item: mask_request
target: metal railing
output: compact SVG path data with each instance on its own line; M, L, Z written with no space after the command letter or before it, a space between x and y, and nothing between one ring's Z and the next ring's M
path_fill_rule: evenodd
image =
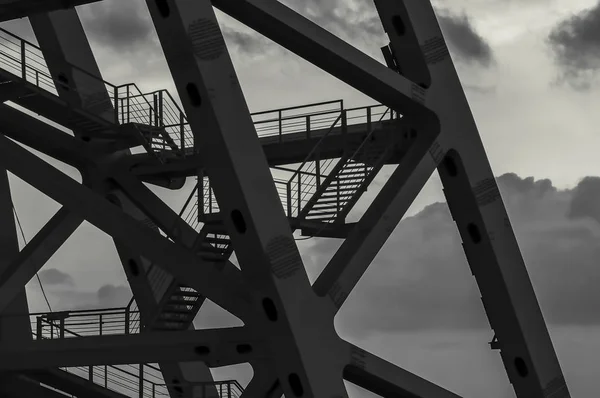
M370 138L374 131L378 129L386 115L390 114L390 119L393 119L393 112L388 108L382 105L371 106L348 109L343 111L339 117L308 154L300 165L287 181L279 179L275 181L284 207L287 211L288 217L299 217L307 204L320 188L323 182L335 168L338 159L330 158L322 160L320 155L323 143L341 120L342 134L344 134L347 126L361 122L367 126L367 137Z
M343 109L343 101L333 101L322 104L338 104L341 108L335 110L270 119L264 121L265 125L271 123L269 129L282 140L283 134L302 133L303 137L309 138L312 132L326 130L317 143L296 170L290 170L280 167L273 168L291 175L288 179L273 178L288 217L298 217L304 207L316 192L337 163L333 157L323 160L319 157L324 143L334 130L345 134L348 126L365 123L367 134L371 134L380 124L387 114L392 120L395 113L383 105L373 105L348 109ZM201 192L202 202L198 201L198 208L187 212L195 216L218 213L220 209L208 177L202 176L197 187L199 197ZM279 111L275 110L261 113L279 115ZM309 109L309 105L305 107L289 108L294 110L301 109Z
M74 65L70 65L73 70L73 78L77 83L72 82L65 76L53 77L45 61L42 50L37 46L0 27L0 68L54 95L58 95L58 87L78 93L82 100L82 109L96 114L112 109L112 123L122 124L134 122L158 128L155 136L149 137L150 146L157 151L174 149L170 142L179 142L181 150L193 146L193 137L183 113L171 96L164 90L143 94L135 83L116 86L85 70ZM105 87L104 91L98 91L98 87Z
M157 364L128 364L126 365L105 365L70 367L60 368L60 370L83 378L103 387L133 398L148 398L169 397L169 388L177 391L181 388L193 388L194 397L208 397L207 392L209 387L217 391L219 398L239 398L244 390L236 380L206 382L187 382L179 384L165 384L161 371ZM64 311L49 313L33 313L28 315L32 322L33 339L58 339L115 334L140 333L140 318L135 301L133 297L126 307L91 310Z
M30 317L35 317L35 322L32 326L37 339L58 339L88 336L108 335L119 334L130 334L139 333L140 329L139 315L139 311L133 308L133 298L127 307L88 310L64 311L45 313L38 313L30 314Z

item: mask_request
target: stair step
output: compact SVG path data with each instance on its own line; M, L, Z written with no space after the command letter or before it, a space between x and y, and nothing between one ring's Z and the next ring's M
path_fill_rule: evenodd
M311 211L316 210L335 209L339 208L337 204L329 205L327 204L323 205L322 203L318 202L312 207Z
M162 313L158 316L159 321L160 320L171 321L183 322L187 321L191 317L195 316L195 315L192 311L184 313L160 312Z
M365 169L361 169L363 170L353 171L347 171L343 170L338 173L338 176L363 176L368 175L368 171Z
M227 245L231 243L231 240L228 238L222 238L210 237L208 236L204 238L204 241L207 242L214 244L218 244Z
M326 211L314 212L312 208L309 212L309 215L314 216L329 215L333 215L338 213L338 211Z
M363 175L359 176L351 177L336 177L336 181L342 181L359 180L364 180L365 178L365 176Z

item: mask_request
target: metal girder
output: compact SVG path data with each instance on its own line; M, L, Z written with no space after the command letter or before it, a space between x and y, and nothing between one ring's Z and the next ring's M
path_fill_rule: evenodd
M38 340L25 344L0 345L0 371L26 370L56 367L66 367L166 362L202 361L213 367L234 365L265 357L265 348L262 339L250 337L249 332L243 328L225 328L193 331L146 332L141 334L90 336L58 339Z
M92 398L131 398L127 396L108 389L78 376L59 369L46 369L42 370L32 370L21 372L30 378L69 394L79 397ZM35 395L24 395L27 397L38 397ZM23 398L22 394L15 398ZM64 394L60 396L64 398Z
M25 17L39 13L48 12L56 10L65 9L86 4L97 2L102 0L0 0L0 21L5 21Z
M0 375L0 395L4 398L20 398L24 397L47 398L65 398L65 395L49 389L41 385L36 381L22 375L11 373L8 373Z
M193 249L194 244L196 244L198 239L198 233L186 222L166 204L143 184L140 180L128 172L122 171L116 171L112 174L114 179L132 202L140 209L170 238L175 242L179 243L188 248ZM226 261L221 264L214 265L220 268L223 275L238 285L245 284L240 271L231 261Z
M418 128L436 131L440 128L436 114L413 99L420 97L422 89L418 84L390 70L380 63L296 12L276 0L213 0L214 6L234 18L351 86L381 103L401 113L408 123Z
M63 207L54 215L34 237L18 254L3 271L0 275L0 312L7 306L22 289L36 274L52 256L83 222L83 218Z
M59 96L68 100L70 104L81 106L111 122L115 122L115 114L105 84L98 78L91 78L90 74L100 77L101 73L77 13L73 9L30 18L32 26L37 35L49 69L54 79L64 75L77 89L73 91L58 88ZM115 244L140 312L141 323L153 319L156 309L156 300L146 272L140 272L148 260L116 239ZM89 145L100 154L97 158L104 162L109 158L108 164L115 163L115 159L132 157L131 152L123 145L125 138L120 134L117 141L99 142L91 137ZM141 222L149 225L143 215L120 190L109 188L109 194L118 201L123 210ZM175 380L185 380L181 364L175 362L159 363L165 382L171 383ZM195 380L212 381L212 376L207 366L201 362L196 362L193 367ZM96 170L87 168L86 172L93 179L102 179ZM100 191L106 191L107 184L111 188L113 184L99 183L95 188ZM183 396L192 396L189 387L183 387ZM180 392L174 390L171 386L167 388L171 394L181 396ZM168 179L166 186L173 185L172 180ZM185 183L184 177L180 185ZM154 226L154 232L159 232ZM76 136L81 132L75 131ZM188 370L191 364L187 363Z
M321 297L328 296L333 305L331 309L335 315L395 228L435 168L436 164L428 153L438 135L425 131L419 132L404 157L379 193L324 269L313 285L313 289ZM429 167L416 167L421 164Z
M401 397L414 398L412 397L435 398L459 398L459 396L403 369L387 361L352 344L347 343L347 347L350 360L344 371L344 378L349 381L361 387L377 394L384 398Z
M84 166L89 159L93 157L93 153L85 142L79 141L68 134L8 105L0 104L0 117L2 120L2 134L12 139L69 165L78 168Z
M23 343L31 340L31 326L27 317L18 316L29 312L28 304L25 289L25 284L14 286L14 292L11 298L0 311L0 344ZM0 167L0 273L3 273L10 269L12 260L18 255L19 249L15 219L13 208L13 204L7 170ZM0 363L3 359L0 356Z
M445 155L439 169L450 210L458 227L469 264L479 286L487 315L499 341L502 360L518 397L569 397L569 393L505 208L465 95L450 56L430 1L403 0L374 0L382 22L391 41L390 45L401 71L405 72L408 78L422 83L427 89L423 91L422 99L425 105L438 115L442 128L436 147L436 154ZM422 178L433 164L428 158L417 166ZM436 164L441 157L433 155ZM397 29L400 23L404 29Z
M260 295L255 296L253 303L262 314L246 321L246 325L259 326L268 339L276 371L285 395L310 397L347 396L341 377L341 359L336 356L338 339L331 320L324 311L319 311L319 300L313 293L259 141L210 1L173 0L159 3L148 0L147 3L176 86L178 90L200 153L206 162L205 167L224 217L224 221L246 280L259 290Z
M117 239L121 240L130 247L182 280L188 281L191 286L233 314L241 318L250 311L249 306L248 289L223 276L215 264L202 260L188 249L172 242L140 223L94 192L78 183L55 168L4 137L0 137L0 163L17 176L107 233ZM236 295L227 294L228 289L235 289Z

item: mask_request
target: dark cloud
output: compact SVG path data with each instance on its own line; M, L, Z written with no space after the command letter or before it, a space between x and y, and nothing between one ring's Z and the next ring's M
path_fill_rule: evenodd
M223 35L231 55L237 56L241 55L255 57L281 49L278 45L259 34L255 33L250 33L233 29L225 25L221 25Z
M558 82L565 83L578 90L587 90L591 88L593 80L600 68L600 1L594 6L563 20L549 33L547 41L554 55L556 63L560 68L560 73L558 77Z
M309 0L302 2L302 8L295 7L298 11L320 25L343 38L372 46L376 43L386 42L385 34L378 15L372 1L360 0L353 1L337 0ZM458 16L451 13L446 9L440 9L438 19L450 49L460 59L470 63L475 63L487 67L493 63L493 54L489 45L475 30L467 15ZM375 48L378 52L380 46L376 44Z
M600 177L587 177L580 181L574 190L573 197L569 210L569 216L574 219L588 218L600 223Z
M488 67L492 64L494 59L492 50L488 43L475 30L469 18L466 14L459 16L446 12L438 14L438 19L441 28L449 47L450 51L464 61L471 63L477 63L483 66Z
M88 6L80 13L83 25L92 39L97 41L101 44L120 51L138 51L149 44L154 38L154 28L147 8L143 0L105 0Z
M445 203L437 203L427 207L414 216L404 219L399 225L344 306L336 321L338 330L357 335L362 335L377 331L410 331L442 329L447 330L489 328L476 283L466 260L456 226ZM600 292L596 287L600 280L600 268L596 265L600 251L600 178L585 178L572 190L558 190L548 179L521 178L514 174L506 174L497 179L542 310L547 321L556 325L577 326L600 325L600 315L596 306L600 299ZM304 251L310 251L312 263L325 264L339 242L319 242Z
M120 285L116 286L111 284L102 285L97 291L80 290L71 288L67 289L55 289L49 292L49 297L53 310L57 311L66 310L94 309L111 308L116 308L125 307L129 302L132 296L131 290L128 286Z
M39 272L39 276L43 284L48 285L73 285L73 280L71 276L63 272L53 268L45 269Z

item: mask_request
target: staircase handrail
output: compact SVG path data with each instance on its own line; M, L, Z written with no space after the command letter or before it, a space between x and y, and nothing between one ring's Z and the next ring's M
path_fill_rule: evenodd
M306 104L297 106L282 108L275 109L262 111L251 113L251 116L255 116L265 114L276 112L282 112L292 110L305 108L317 106L327 105L340 102L340 110L344 109L343 108L343 99L338 100L333 100L316 103ZM279 120L278 118L274 120Z
M358 153L366 144L377 129L377 125L381 124L381 123L383 119L391 109L389 106L386 110L378 120L374 123L369 132L358 147L348 159L350 160L354 159L354 158Z
M296 178L302 168L307 163L324 140L333 130L335 126L342 117L345 111L341 109L340 114L329 128L325 134L321 137L317 143L308 154L303 161L296 171L288 181L288 185Z

